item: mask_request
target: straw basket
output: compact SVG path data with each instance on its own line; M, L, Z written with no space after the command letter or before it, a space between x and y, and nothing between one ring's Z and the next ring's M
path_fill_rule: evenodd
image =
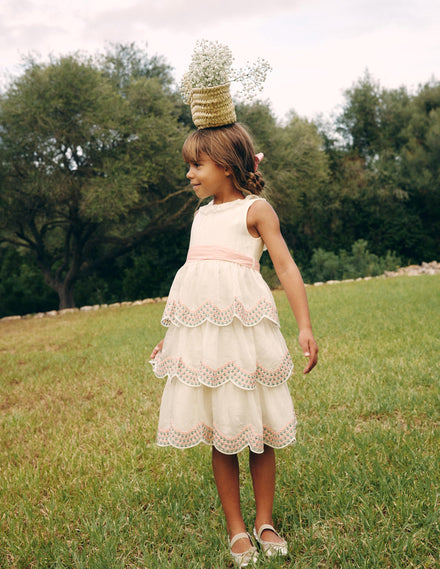
M227 125L236 122L235 108L230 93L229 84L206 88L193 88L191 92L191 111L194 124L199 129L209 128Z

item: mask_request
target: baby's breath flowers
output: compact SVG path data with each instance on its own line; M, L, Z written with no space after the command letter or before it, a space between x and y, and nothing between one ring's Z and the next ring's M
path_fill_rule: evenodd
M191 100L191 91L195 88L208 88L237 82L242 85L237 95L247 99L252 99L257 93L261 91L271 66L266 60L259 58L252 64L248 63L245 67L237 69L232 68L234 58L229 47L216 41L211 41L203 39L196 42L190 65L188 71L184 74L180 87L184 101L190 104Z

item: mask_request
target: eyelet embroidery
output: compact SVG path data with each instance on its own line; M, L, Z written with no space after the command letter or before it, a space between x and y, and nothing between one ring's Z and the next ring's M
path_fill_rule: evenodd
M194 447L201 443L212 445L218 450L224 454L235 454L242 451L248 446L254 453L263 453L265 444L274 448L282 448L295 442L296 426L296 420L291 420L284 428L279 431L275 431L266 426L263 426L263 433L257 433L250 425L243 429L240 433L233 437L228 437L219 431L215 426L211 427L203 423L198 424L195 428L188 432L180 432L171 425L169 429L159 430L157 437L157 444L160 446L172 446L176 448L184 449Z
M244 325L248 327L257 325L263 318L267 318L279 326L279 320L275 304L263 298L252 309L246 309L244 305L239 299L235 297L233 302L229 307L222 309L218 307L209 301L200 306L195 310L191 310L179 300L177 301L168 301L161 321L162 326L168 327L172 325L180 326L195 327L207 321L219 326L224 326L228 325L233 321L234 317L238 318Z
M156 376L160 378L167 376L171 378L176 376L179 381L191 387L196 387L203 385L214 388L226 383L230 381L238 387L247 390L255 389L257 382L267 387L272 387L277 386L285 382L291 375L293 368L293 364L289 352L286 353L277 369L265 369L258 363L255 372L249 372L238 367L234 362L230 362L219 368L213 369L201 362L199 367L195 368L189 366L185 364L182 358L176 359L170 357L161 359L159 354L153 364L153 369Z

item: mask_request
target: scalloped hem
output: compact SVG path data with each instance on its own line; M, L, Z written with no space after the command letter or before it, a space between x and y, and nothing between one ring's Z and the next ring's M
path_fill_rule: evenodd
M265 445L276 449L280 449L288 446L296 442L296 421L290 421L281 431L274 431L268 427L263 426L263 433L257 433L251 425L242 430L239 434L233 437L226 436L215 428L202 423L198 425L189 432L180 432L172 426L168 429L158 431L156 442L158 446L164 447L169 446L180 449L185 449L192 448L202 443L213 446L221 453L229 455L236 454L242 451L247 447L253 452L257 454L263 454Z
M192 310L179 301L168 301L161 320L161 324L166 327L173 325L177 326L194 327L201 325L206 321L218 326L226 326L232 323L233 319L237 318L244 326L249 327L255 326L265 318L273 322L278 326L280 325L277 310L275 304L263 298L252 309L246 309L244 305L238 298L234 298L234 300L230 306L224 309L218 307L209 301L200 306L196 310Z
M248 372L240 368L233 362L229 362L220 368L214 369L201 363L198 368L193 368L185 364L181 358L178 359L168 358L157 361L152 360L153 371L157 378L163 378L167 376L170 378L176 377L179 381L191 387L198 387L202 385L212 388L216 388L229 382L242 389L249 390L255 389L257 383L267 387L276 387L286 382L292 374L293 368L293 364L289 352L286 353L277 369L266 369L258 364L255 372Z

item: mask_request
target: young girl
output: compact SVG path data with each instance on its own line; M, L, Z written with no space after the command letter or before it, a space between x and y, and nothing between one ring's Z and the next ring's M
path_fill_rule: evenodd
M277 215L265 199L258 197L264 185L250 136L242 125L234 124L194 131L183 146L183 158L189 165L187 177L199 199L212 197L211 201L196 212L186 264L175 275L161 323L168 328L166 336L154 349L151 357L156 377L168 377L161 404L158 434L158 445L190 448L202 442L212 445L212 462L215 481L225 516L232 558L239 567L244 567L257 558L257 551L243 521L240 505L238 453L247 447L256 503L256 513L253 531L256 540L265 555L287 554L287 542L274 530L272 516L275 487L275 450L295 442L296 417L287 384L293 365L280 329L274 298L259 271L259 259L266 246L299 326L299 343L308 361L303 373L309 373L317 362L318 347L313 336L304 284L281 234Z

